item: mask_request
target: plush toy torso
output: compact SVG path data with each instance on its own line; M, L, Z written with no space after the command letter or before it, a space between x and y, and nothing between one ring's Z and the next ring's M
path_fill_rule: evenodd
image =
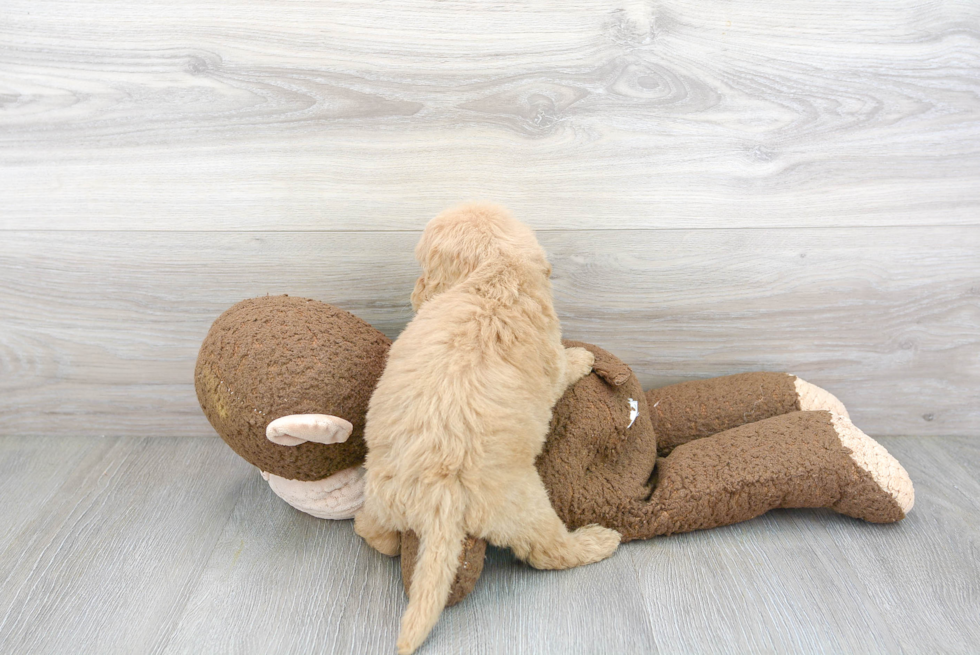
M624 512L632 502L643 502L650 494L649 483L653 474L657 456L657 443L642 387L627 365L603 349L583 342L565 341L566 346L587 347L596 357L594 372L584 377L568 390L555 406L549 436L537 461L537 467L556 511L570 529L593 523L598 523L622 532L625 540L631 539L631 532L623 522Z

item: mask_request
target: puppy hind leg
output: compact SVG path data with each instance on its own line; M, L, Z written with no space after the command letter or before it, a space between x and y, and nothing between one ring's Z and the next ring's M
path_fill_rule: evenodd
M354 527L355 533L362 537L371 547L383 554L392 557L397 556L400 551L400 533L385 526L383 522L372 509L371 505L368 501L354 517Z
M498 515L499 519L486 536L493 543L511 548L517 557L540 569L565 569L596 562L609 557L619 545L621 536L618 532L598 525L591 525L569 532L551 505L544 487L535 472L533 479L519 484L522 488L512 498L516 501Z

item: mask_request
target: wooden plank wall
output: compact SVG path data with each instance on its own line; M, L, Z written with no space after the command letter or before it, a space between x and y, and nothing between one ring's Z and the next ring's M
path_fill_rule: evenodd
M335 302L395 336L410 317L408 294L417 271L410 252L425 220L447 206L473 197L501 201L537 230L554 263L557 303L568 336L593 341L621 355L649 385L758 369L790 370L837 393L859 425L872 434L973 435L980 423L980 5L971 2L723 1L492 3L410 0L383 3L238 0L233 2L4 0L0 13L0 434L208 435L211 431L196 405L191 378L196 349L215 316L241 298L283 292Z

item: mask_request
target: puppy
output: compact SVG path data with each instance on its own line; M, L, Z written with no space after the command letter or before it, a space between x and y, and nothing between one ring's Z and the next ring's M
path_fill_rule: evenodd
M444 608L457 568L464 537L469 534L510 549L533 567L551 569L568 568L602 560L616 551L620 533L593 524L570 533L553 509L534 464L548 433L552 408L568 386L590 372L595 357L583 348L563 348L550 285L551 268L532 231L499 206L472 203L449 210L430 220L414 253L424 270L411 296L416 315L391 347L386 368L369 403L365 431L367 446L365 504L355 519L355 531L380 552L393 556L399 552L399 533L411 529L420 536L420 551L410 588L410 598L397 643L398 653L411 653L424 641Z

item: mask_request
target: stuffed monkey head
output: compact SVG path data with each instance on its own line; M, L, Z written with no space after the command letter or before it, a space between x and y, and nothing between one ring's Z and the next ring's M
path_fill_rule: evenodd
M291 480L318 481L342 470L362 464L366 453L363 433L368 401L383 370L391 341L376 329L348 312L322 302L287 296L268 296L242 301L224 312L213 324L200 350L195 372L195 386L200 404L214 429L236 453L263 471ZM354 426L346 442L327 445L309 442L294 446L277 445L266 438L266 426L275 419L292 414L326 414L343 418Z

